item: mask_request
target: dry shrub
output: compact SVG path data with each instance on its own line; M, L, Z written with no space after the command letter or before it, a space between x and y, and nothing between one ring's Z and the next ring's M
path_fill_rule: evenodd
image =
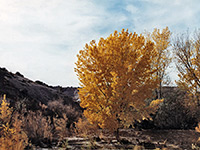
M194 145L193 143L192 145L192 149L198 149L199 150L200 148L200 136ZM195 131L199 133L200 133L200 121L196 127L195 126Z
M54 126L55 127L54 136L60 141L62 141L64 138L69 136L70 135L69 130L67 127L68 118L67 118L65 114L63 114L63 118L53 118Z
M75 133L80 136L86 137L90 136L94 136L99 135L99 133L98 126L90 123L86 118L80 118L75 124L76 130L75 128Z
M53 101L49 101L48 104L48 108L54 112L57 116L61 116L64 110L65 110L65 106L63 104L63 100L55 100Z
M0 146L1 144L0 150L8 150L6 149L12 150L12 146L15 145L14 150L22 150L28 142L28 138L32 144L37 146L46 147L51 146L53 142L56 144L55 142L60 142L67 137L71 135L70 126L78 119L80 112L77 112L72 106L64 105L63 100L57 101L51 101L46 105L39 103L39 110L35 110L34 112L30 110L28 111L25 104L25 100L15 104L15 108L9 108L9 104L2 101L4 107L0 107L0 111L5 113L0 113ZM5 138L4 133L6 136ZM12 111L15 110L15 112Z
M57 100L56 100L48 102L48 109L49 109L54 112L55 116L63 117L63 114L65 114L68 119L68 123L67 125L68 129L70 127L72 123L76 122L80 116L80 112L79 112L74 108L70 105L65 105L63 104L63 100L61 99Z
M24 131L23 133L22 127L21 129L22 123L20 119L19 121L17 115L14 119L12 127L8 125L8 124L4 126L3 133L2 132L0 140L1 150L22 150L26 147L28 143L28 138Z
M28 138L24 131L23 133L22 126L22 121L21 121L18 113L13 113L13 112L12 108L9 108L9 104L6 100L4 95L4 99L2 101L0 108L0 140L1 150L22 150L26 147L28 143Z
M196 122L196 119L197 115L196 114L198 109L196 107L192 101L188 96L186 92L177 88L170 92L165 92L164 95L164 101L163 103L158 110L154 118L154 123L157 128L166 129L190 129L194 127Z
M49 107L47 105L43 104L40 102L39 105L42 110L45 110Z
M32 141L33 143L41 141L45 139L52 140L52 133L53 127L51 126L51 122L50 117L47 117L43 116L41 111L31 112L33 111L28 111L27 116L26 115L23 119L23 127L28 136Z
M67 127L67 126L69 122L66 111L64 111L66 113L62 113L64 109L66 107L57 101L54 101L47 106L43 104L40 104L40 106L41 110L37 110L36 112L29 111L27 112L23 112L24 116L23 121L24 125L24 129L26 132L29 138L32 142L34 145L38 145L40 146L50 144L52 144L53 141L59 142L63 140L64 138L69 136L70 134L69 130ZM45 111L49 110L49 106L50 107L52 111L56 112L53 116L52 114L49 116L45 116L46 113L46 115L49 114ZM55 106L52 105L56 104L55 105Z
M189 114L194 118L196 118L194 119L198 122L200 122L200 105L199 105L197 100L192 96L189 96L188 98L184 100L184 106L189 109Z

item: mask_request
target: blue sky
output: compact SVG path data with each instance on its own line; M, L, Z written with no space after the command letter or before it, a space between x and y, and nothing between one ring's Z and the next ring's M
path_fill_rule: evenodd
M0 67L5 67L10 71L14 72L19 71L28 78L35 80L40 80L51 85L74 86L78 86L78 81L74 69L77 55L80 49L84 47L85 43L89 43L92 39L97 40L101 37L106 37L116 30L121 31L122 28L128 29L132 32L142 33L146 30L151 32L155 28L159 28L161 29L167 26L175 36L175 34L184 32L188 29L192 30L200 28L200 20L199 16L200 12L200 0L0 0ZM176 78L175 74L175 69L170 69L171 77Z

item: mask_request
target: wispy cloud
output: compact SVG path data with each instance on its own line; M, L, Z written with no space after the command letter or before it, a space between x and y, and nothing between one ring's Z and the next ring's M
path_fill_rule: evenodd
M151 31L154 27L161 28L168 26L174 32L184 31L188 28L198 28L200 24L200 20L198 19L200 4L198 0L189 1L191 0L162 0L133 0L135 1L127 0L123 1L109 0L95 1L87 0L23 0L0 0L0 65L5 67L12 71L19 71L25 75L25 76L34 80L41 80L50 84L55 85L59 84L65 86L78 86L78 81L74 72L74 63L76 60L76 55L78 52L85 44L94 39L98 40L101 37L105 37L114 32L114 30L120 30L123 28L140 33L146 30Z
M183 1L177 0L161 0L163 1L157 0L142 0L142 2L140 2L142 6L139 13L138 14L140 20L136 22L135 26L136 26L139 31L140 29L140 31L144 29L151 30L156 27L161 28L166 27L164 26L169 26L171 30L176 32L180 32L187 29L188 28L198 28L200 21L198 18L198 16L200 12L199 7L200 9L200 2L196 0L191 1L189 0L181 0Z
M0 27L1 31L0 40L0 51L2 55L0 57L2 67L3 65L14 71L19 70L27 76L35 80L38 79L43 80L51 84L74 85L77 81L73 69L76 55L79 49L83 47L83 43L97 37L96 33L92 29L99 21L98 17L104 14L94 5L88 1L75 1L53 0L25 1L27 0L13 0L3 1L0 1Z

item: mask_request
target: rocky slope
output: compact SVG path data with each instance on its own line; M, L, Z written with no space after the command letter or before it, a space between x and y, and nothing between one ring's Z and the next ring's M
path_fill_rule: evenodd
M40 81L32 81L26 78L21 74L19 72L15 73L16 74L10 72L6 69L4 68L0 68L0 95L6 94L7 98L7 99L11 101L11 105L16 102L24 100L28 102L30 107L36 107L40 104L39 103L43 104L47 104L49 101L61 99L63 100L65 104L70 105L79 109L79 105L77 101L78 97L78 92L77 88L72 87L68 87L64 88L60 86L52 87L54 86L49 86L46 84Z

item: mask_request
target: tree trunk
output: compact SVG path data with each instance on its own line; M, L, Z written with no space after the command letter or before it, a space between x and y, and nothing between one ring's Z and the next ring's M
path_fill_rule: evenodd
M159 91L159 98L157 99L162 99L162 84L160 80Z
M198 89L198 85L196 88L195 96L197 103L198 106L200 106L199 94Z
M114 133L117 141L120 142L119 129L118 127L117 129Z
M162 99L162 86L161 82L160 82L158 87L157 87L155 91L156 93L156 99Z

